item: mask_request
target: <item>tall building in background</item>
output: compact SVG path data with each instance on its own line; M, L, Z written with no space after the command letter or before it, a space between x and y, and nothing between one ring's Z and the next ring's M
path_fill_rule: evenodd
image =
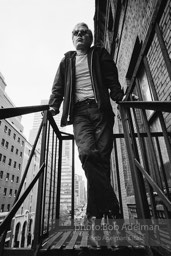
M10 211L12 205L13 205L17 191L19 186L21 174L24 151L25 142L26 140L23 134L23 127L21 123L21 116L4 119L0 121L0 212L6 212ZM15 107L11 100L5 92L6 84L3 77L0 72L0 108L11 108Z
M75 208L76 208L81 205L85 205L86 203L86 196L85 181L84 181L82 176L77 174L75 174Z
M11 246L14 247L21 247L30 246L32 241L34 238L33 234L34 232L35 218L37 199L37 194L38 182L36 182L36 183L30 192L17 212L15 216L15 219L13 219L12 226ZM38 172L39 168L40 160L40 154L36 149L30 163L30 167L29 167L27 175L25 179L21 194L23 194L26 189L32 181ZM23 160L23 165L22 167L21 178L23 175L29 159L32 148L32 145L27 141L26 140L25 145Z

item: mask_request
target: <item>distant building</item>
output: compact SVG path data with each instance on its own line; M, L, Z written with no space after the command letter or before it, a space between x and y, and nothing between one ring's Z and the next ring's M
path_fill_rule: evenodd
M15 216L15 218L13 221L13 225L12 229L13 231L11 243L11 247L25 247L30 246L34 238L33 236L34 232L35 216L37 200L37 191L38 183L36 183L31 191L22 204ZM37 173L39 169L40 159L40 155L39 151L36 150L33 156L24 184L21 194L22 194L31 182ZM28 161L32 149L32 145L28 142L26 140L25 145L25 147L23 159L23 166L21 176L22 177Z
M78 206L86 204L86 196L85 181L83 179L81 175L75 174L75 208L79 207Z
M24 148L26 140L23 134L23 127L21 123L21 116L17 116L19 117L14 117L2 120L0 120L0 212L6 212L10 211L12 205L13 205L17 191L19 186L21 175L23 158L24 152ZM6 84L2 75L0 73L0 108L11 108L15 107L11 100L5 92Z

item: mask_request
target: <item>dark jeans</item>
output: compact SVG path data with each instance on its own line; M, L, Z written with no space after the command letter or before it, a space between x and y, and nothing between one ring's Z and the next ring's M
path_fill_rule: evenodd
M100 218L106 213L110 210L114 215L118 214L119 208L119 204L110 182L110 158L111 152L113 145L112 134L113 136L114 115L112 112L104 113L98 109L97 104L93 101L88 100L75 105L74 116L74 122L73 124L75 140L78 147L79 156L88 182L88 192L87 211L87 215L94 216Z

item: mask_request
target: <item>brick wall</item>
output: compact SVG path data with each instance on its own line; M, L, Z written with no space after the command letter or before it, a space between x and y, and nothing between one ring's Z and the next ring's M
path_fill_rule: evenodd
M149 25L151 20L152 15L155 9L156 0L147 0L149 1L143 0L129 0L128 3L126 14L123 31L121 39L121 41L119 53L117 63L119 74L119 78L122 85L125 89L127 87L126 76L134 46L137 36L139 37L139 40L143 42L145 38L147 31Z
M129 67L136 39L138 37L143 46L143 44L147 35L147 32L158 1L150 0L149 1L143 0L128 0L128 3L123 29L120 40L120 46L118 56L116 62L118 69L119 75L119 79L122 86L126 89L130 81L126 80L126 75ZM160 101L170 101L171 97L171 82L166 66L159 43L156 35L155 35L147 54L147 58L151 73L157 95ZM171 1L168 0L164 11L160 20L159 24L166 47L170 58L171 58ZM127 153L123 143L121 143L122 151L123 173L127 195L130 196L133 192L132 184L131 179L131 174L129 169L129 165L127 157ZM167 113L164 115L166 123L166 126L169 131L171 130L171 121L170 114ZM121 124L120 126L119 131L122 132ZM121 27L121 24L118 25Z
M148 34L147 33L151 24L152 18L156 10L157 5L159 1L157 0L129 0L127 1L122 1L119 20L117 26L117 34L113 41L111 34L112 30L108 31L109 17L105 17L106 19L105 27L106 27L104 44L111 53L112 51L112 45L114 45L114 50L113 57L116 63L118 69L119 79L122 87L126 90L130 82L130 80L126 76L130 66L132 65L132 71L136 64L136 60L131 63L132 55L138 38L139 45L143 45ZM171 97L171 80L168 73L157 36L155 35L152 41L146 56L150 70L157 96L160 101L170 101ZM169 57L171 58L171 0L165 0L166 6L160 20L159 25ZM123 170L120 170L121 184L124 188L128 196L134 193L132 188L131 175L127 155L126 148L122 140L120 144L122 152L121 160L123 166ZM117 0L110 0L108 3L108 8L111 8L113 15L114 16ZM171 121L170 114L166 113L164 117L165 117L167 129L171 131ZM114 126L119 126L117 131L122 133L122 125L118 119ZM113 109L116 109L115 104L113 104Z
M161 50L157 36L155 35L152 43L148 52L147 57L154 84L157 94L159 101L170 101L171 99L171 80L169 76L163 56ZM164 41L167 50L170 58L171 60L171 1L168 1L165 9L161 18L159 25ZM171 132L171 115L167 113L164 114L167 130Z

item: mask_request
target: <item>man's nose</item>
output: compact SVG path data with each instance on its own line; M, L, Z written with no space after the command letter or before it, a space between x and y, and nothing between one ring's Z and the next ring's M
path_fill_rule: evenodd
M81 31L78 31L78 36L82 36L82 35Z

